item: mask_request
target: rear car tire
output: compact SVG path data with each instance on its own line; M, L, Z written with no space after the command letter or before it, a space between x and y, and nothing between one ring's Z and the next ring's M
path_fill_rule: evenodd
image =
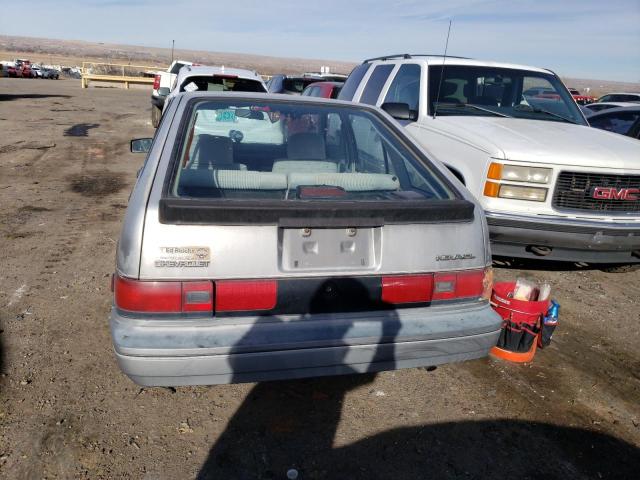
M161 119L162 111L157 106L153 105L152 104L151 120L154 128L158 128Z
M611 264L613 265L608 265L601 267L601 270L608 273L627 273L636 271L640 269L640 264Z

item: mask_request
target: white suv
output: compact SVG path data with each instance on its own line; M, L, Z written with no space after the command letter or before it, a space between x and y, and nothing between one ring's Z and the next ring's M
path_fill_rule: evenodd
M403 54L367 60L353 70L339 95L339 99L378 105L404 124L408 131L436 158L443 162L480 201L487 214L494 255L606 264L630 264L640 262L640 141L589 127L582 113L557 75L547 69L459 58ZM377 148L374 141L368 148Z

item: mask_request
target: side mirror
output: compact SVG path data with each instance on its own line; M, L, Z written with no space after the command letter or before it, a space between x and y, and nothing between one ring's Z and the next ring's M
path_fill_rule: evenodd
M158 95L161 96L165 96L169 95L170 91L171 90L167 87L160 87L158 90Z
M131 153L146 153L150 150L153 139L151 138L142 138L136 139L131 140L130 145L130 149Z
M381 108L394 118L398 120L408 120L412 121L417 120L417 112L410 109L407 103L388 102L381 105Z

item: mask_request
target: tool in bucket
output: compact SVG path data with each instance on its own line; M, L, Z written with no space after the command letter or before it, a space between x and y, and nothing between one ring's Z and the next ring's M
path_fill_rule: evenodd
M535 355L537 347L542 348L550 343L552 334L557 324L559 305L554 301L549 301L550 287L545 284L539 290L535 284L524 280L518 280L518 282L506 282L496 283L492 292L491 305L504 321L497 345L490 351L491 355L508 361L521 363L531 361Z

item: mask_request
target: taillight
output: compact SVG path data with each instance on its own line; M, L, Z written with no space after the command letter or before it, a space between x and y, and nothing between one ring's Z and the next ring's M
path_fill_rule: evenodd
M154 90L158 90L160 86L160 81L161 77L158 73L154 78L153 88Z
M214 298L213 293L213 283L209 281L192 281L188 282L182 282L182 312L213 312L213 302Z
M485 269L477 270L456 272L442 273L435 274L434 279L434 283L433 300L445 300L469 298L478 298L483 297L485 286Z
M269 310L276 306L277 298L277 280L267 280L243 281L220 281L216 282L215 295L215 304L217 312Z
M189 281L185 282L163 281L143 281L128 279L115 275L114 280L114 298L116 306L123 311L133 312L154 313L213 312L213 283L208 281Z
M433 286L433 275L428 274L426 275L410 275L386 276L382 278L382 301L391 304L416 303L431 301Z
M493 282L492 269L487 269L419 275L406 275L386 276L382 277L382 302L390 304L400 304L421 303L459 299L472 298L490 299Z

